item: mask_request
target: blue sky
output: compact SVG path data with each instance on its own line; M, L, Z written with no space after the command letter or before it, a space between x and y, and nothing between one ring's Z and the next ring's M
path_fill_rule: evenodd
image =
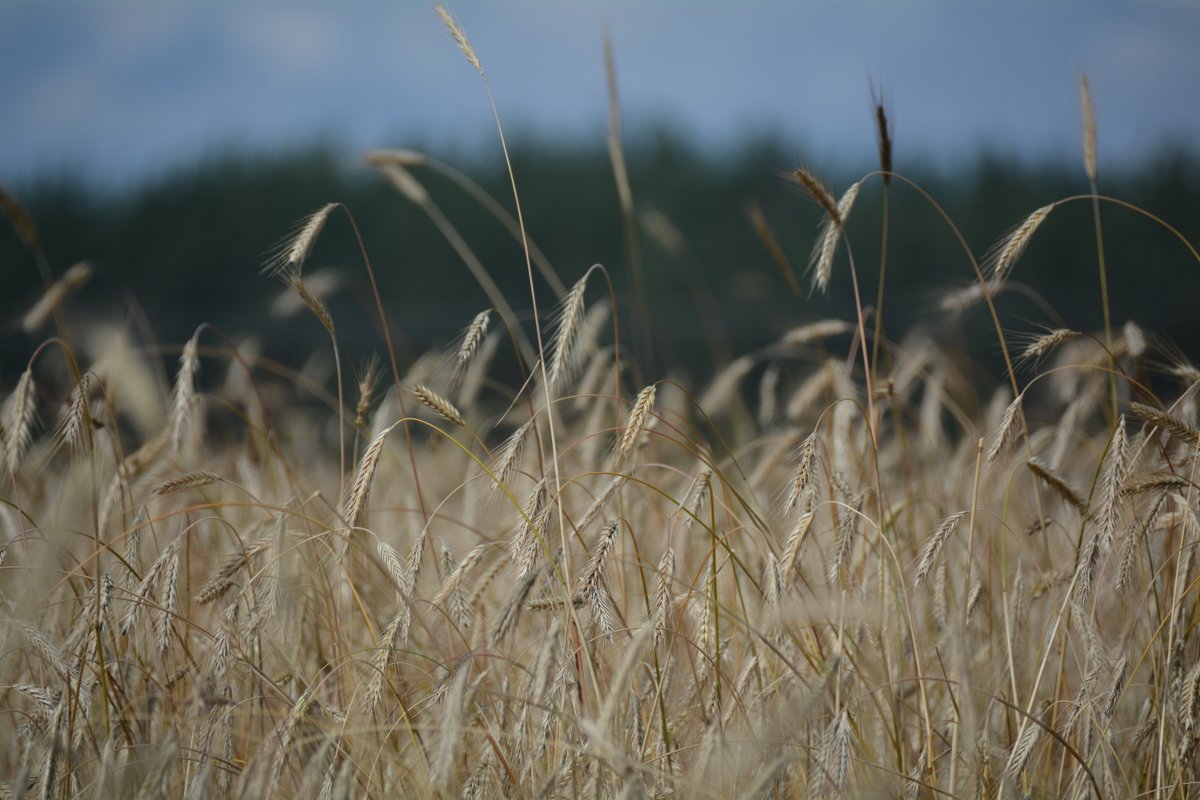
M892 106L900 164L906 153L953 163L985 144L1026 156L1077 160L1079 145L1078 75L1089 73L1097 110L1101 167L1135 163L1165 141L1200 142L1200 107L1194 82L1200 75L1200 2L1177 0L1062 2L955 0L847 0L821 3L774 0L559 0L459 1L450 4L483 60L509 133L533 129L547 136L602 136L607 122L601 32L611 30L627 131L666 121L716 149L747 134L774 130L796 143L797 159L815 165L869 158L873 145L868 86L882 83ZM45 170L77 169L102 182L128 183L235 143L263 150L325 137L344 145L348 158L365 148L448 141L468 146L495 142L484 89L424 0L310 2L6 0L0 3L0 182L17 183Z

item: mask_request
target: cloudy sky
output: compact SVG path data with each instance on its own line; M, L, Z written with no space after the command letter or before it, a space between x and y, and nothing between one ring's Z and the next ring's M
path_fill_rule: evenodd
M1085 70L1092 82L1099 124L1101 164L1134 163L1164 142L1200 142L1200 3L1193 0L1054 0L849 0L817 2L774 0L459 0L451 4L483 61L509 134L533 129L547 136L603 136L607 105L601 44L604 28L611 31L627 130L666 122L717 148L747 133L775 130L796 143L797 158L813 165L868 157L873 145L869 103L871 82L884 87L895 118L898 151L949 161L975 153L982 143L1026 156L1077 159L1079 119L1076 80ZM217 0L2 0L0 9L0 182L19 182L46 170L80 170L102 182L125 184L234 144L264 149L326 137L354 154L364 148L447 141L468 146L493 143L494 131L482 84L441 27L430 0L251 1Z

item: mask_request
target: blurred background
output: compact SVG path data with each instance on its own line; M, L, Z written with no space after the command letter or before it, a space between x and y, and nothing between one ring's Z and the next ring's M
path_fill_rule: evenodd
M814 2L696 0L460 2L451 6L483 63L508 137L529 233L568 286L593 263L604 263L623 297L640 268L658 346L647 357L701 374L807 320L854 315L843 254L827 296L810 296L804 273L821 214L780 175L801 165L822 177L836 194L878 165L872 97L883 98L892 121L896 171L914 179L944 206L977 256L1038 206L1089 190L1080 155L1079 78L1089 76L1098 120L1099 190L1144 207L1200 243L1200 104L1195 101L1200 65L1200 6L1191 0L960 3L949 0ZM489 302L432 219L362 162L369 148L411 148L433 156L469 177L510 211L512 197L485 87L441 24L430 1L281 2L8 0L0 5L0 179L17 223L0 226L1 381L7 384L50 328L22 331L20 321L53 280L86 259L93 276L65 302L68 320L120 319L163 342L181 343L203 321L234 334L254 333L277 358L298 362L326 339L319 325L278 298L284 287L259 269L298 220L329 201L343 202L357 222L402 350L410 356L451 337ZM1109 205L1101 209L1115 325L1131 318L1190 352L1200 350L1200 268L1179 241L1141 215ZM955 234L917 191L891 183L886 328L893 337L918 324L949 338L988 333L979 309L951 321L937 307L942 292L970 283L973 273ZM1040 323L1095 330L1101 318L1091 206L1078 201L1053 212L1012 275L1035 291L1004 296L1001 311L1011 332L1029 332ZM344 349L356 355L383 348L362 257L346 217L333 217L304 268L314 287L320 274ZM524 258L511 232L449 173L425 166L411 168L517 309L529 308ZM866 297L874 299L880 260L882 186L877 177L865 184L848 226ZM624 223L607 142L611 117L602 42L611 39L634 212L632 228ZM42 270L21 229L20 217L31 219L46 260ZM788 265L763 241L766 224ZM555 286L542 281L540 301L548 308Z

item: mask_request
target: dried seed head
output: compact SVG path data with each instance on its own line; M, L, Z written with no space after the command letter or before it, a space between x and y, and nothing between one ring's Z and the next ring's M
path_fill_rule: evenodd
M21 328L25 333L32 333L42 326L50 316L70 293L87 283L92 274L92 265L87 262L80 262L69 268L65 274L48 289L22 319Z
M343 516L348 526L352 528L359 527L362 521L373 478L387 435L401 423L397 422L384 429L370 444L364 454L344 506Z
M438 4L435 9L443 24L447 29L464 55L472 66L482 77L486 77L480 61L460 24L445 6Z
M817 177L807 170L799 168L794 170L791 176L805 191L810 197L822 207L827 215L836 221L840 222L837 204L833 197Z
M946 541L959 523L970 511L963 510L947 517L931 534L924 547L918 562L914 584L918 586L923 582L936 562L941 551Z
M91 414L89 402L89 394L94 376L91 372L82 375L79 383L72 392L71 398L57 430L57 438L58 446L66 446L74 453L79 453L87 446L90 439L90 428Z
M1035 363L1060 344L1079 336L1079 332L1061 327L1033 339L1019 356L1020 361Z
M848 217L859 191L861 183L857 182L849 187L836 206L836 214L827 215L822 224L821 233L814 246L810 260L813 271L813 288L822 292L826 291L832 272L833 261L845 221Z
M1038 457L1034 457L1026 462L1027 468L1052 489L1065 501L1082 513L1085 505L1083 497L1059 475ZM1029 534L1037 531L1031 527Z
M854 331L854 324L838 319L825 319L792 329L779 339L781 344L796 346L802 346L834 336Z
M270 258L264 268L264 272L270 275L279 277L298 276L308 255L327 220L338 204L328 203L310 214L297 224L293 233L280 246L276 254Z
M455 358L457 368L462 369L468 364L477 351L480 344L486 336L491 313L491 308L478 313L462 335L462 340Z
M620 459L626 458L633 453L652 415L657 385L651 384L640 391L635 400L615 449L616 456Z
M1097 141L1095 117L1091 98L1088 77L1084 74L1080 80L1079 89L1082 117L1082 149L1085 171L1091 183L1095 185L1097 178Z
M192 413L196 405L197 397L195 383L199 368L198 353L198 334L194 334L185 345L179 361L179 369L172 397L172 406L170 416L172 450L177 453L184 446L192 419Z
M358 384L358 392L359 398L356 406L355 423L356 428L363 428L367 422L367 417L372 401L379 373L379 358L373 355L367 362Z
M1003 281L1030 241L1037 229L1044 221L1056 205L1052 203L1036 210L1012 230L991 252L985 260L989 276L992 281Z
M26 369L22 374L13 392L6 400L3 413L4 456L6 465L10 473L16 474L22 458L32 442L32 428L35 417L35 403L36 391L32 376L31 369Z
M331 336L335 336L335 325L330 312L322 299L310 291L297 272L289 279L289 284L303 303Z
M876 99L874 104L877 140L877 146L882 177L885 186L890 183L892 168L892 154L893 148L886 108L882 100Z
M533 426L533 420L531 419L518 428L504 443L497 452L492 471L495 477L495 481L492 486L493 491L502 485L509 485L516 474L525 443Z
M1143 329L1132 320L1127 320L1123 328L1123 333L1126 350L1131 358L1137 359L1142 357L1145 353L1147 349L1147 338Z
M557 313L557 321L547 376L548 386L552 389L557 387L560 381L568 378L575 368L575 345L585 314L584 296L586 288L587 273L577 281L563 299Z
M1024 394L1017 396L1006 408L986 457L988 463L994 462L1005 446L1011 439L1016 429L1020 418L1019 412Z
M460 427L465 427L465 420L457 408L447 399L425 384L418 384L413 389L413 393L423 404L447 422Z

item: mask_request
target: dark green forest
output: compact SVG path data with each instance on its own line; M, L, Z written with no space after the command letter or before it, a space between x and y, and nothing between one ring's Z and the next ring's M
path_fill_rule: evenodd
M231 153L157 177L133 189L107 190L61 173L7 188L34 225L52 278L83 260L94 268L90 280L64 302L74 336L85 335L90 321L121 319L162 343L180 343L203 321L233 335L255 334L274 357L294 363L327 340L321 326L306 314L272 315L272 301L285 288L260 270L297 221L329 201L341 202L352 215L376 274L402 357L450 340L488 300L431 218L368 167L325 145L267 156ZM641 264L656 350L646 356L699 374L802 323L831 316L851 319L854 309L845 251L840 252L828 296L810 295L805 269L822 213L785 175L800 164L795 146L771 138L746 144L734 152L701 151L677 136L658 132L628 146L634 213L633 227L625 224L608 151L602 146L525 141L511 153L529 235L568 286L595 262L606 266L624 310L632 306L634 264ZM973 281L973 269L954 231L923 194L898 178L889 185L885 330L893 339L920 324L939 337L965 338L977 360L995 355L981 308L956 318L938 310L939 296ZM1200 265L1167 229L1141 214L1107 202L1100 207L1115 326L1129 319L1197 354ZM946 167L931 159L895 167L943 207L977 258L1034 209L1057 199L1089 192L1081 164L1041 165L985 152L971 167ZM1014 334L1033 331L1040 322L1093 331L1102 325L1091 203L1083 200L1058 207L1037 232L1011 277L1031 290L1007 292L998 302L1004 325ZM474 197L440 171L416 165L412 170L518 310L529 308L528 280L520 242ZM334 214L307 262L304 273L333 268L341 285L327 298L343 349L357 356L383 347L362 254L346 214ZM1100 191L1155 214L1193 242L1200 242L1200 159L1178 151L1164 151L1133 170L1099 175ZM26 334L18 322L45 290L46 279L16 224L0 229L0 296L3 307L3 381L7 383L51 326ZM867 303L874 305L880 265L885 187L877 174L866 181L846 227ZM511 212L514 202L501 155L439 153ZM819 165L803 164L822 176L835 196L869 170L823 172ZM756 208L773 232L792 274L772 254L752 220ZM555 291L539 277L540 304L549 310Z

